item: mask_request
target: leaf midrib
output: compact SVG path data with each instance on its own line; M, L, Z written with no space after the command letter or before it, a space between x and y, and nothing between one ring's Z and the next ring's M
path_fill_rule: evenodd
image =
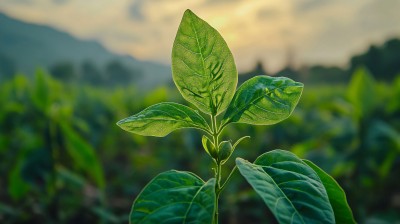
M254 103L259 100L263 98L268 95L265 94L265 93L258 97L257 97L249 102L249 103L244 106L242 108L234 111L232 116L225 122L225 124L229 123L236 115L247 109L252 105L256 105ZM285 106L287 106L287 105L275 100L271 97L268 98L274 101ZM285 88L281 87L276 87L275 89L283 90ZM278 114L280 113L276 113L274 114ZM275 113L273 112L272 112L270 113ZM283 113L282 113L280 114L285 114Z
M249 103L244 106L241 109L235 110L236 111L232 114L234 115L229 117L231 118L224 123L229 123L229 121L233 119L236 115L245 110L250 106L248 105L253 105L254 103L255 102L259 100L265 96L266 95L262 95L258 97L257 97L249 102Z
M198 49L199 49L199 53L201 58L203 71L203 75L206 76L205 66L204 62L205 62L204 60L203 53L201 49L200 42L199 44L199 39L196 28L195 29L194 22L192 16L191 17L190 24L192 29L194 32L197 45Z
M295 212L296 213L297 213L301 220L303 224L305 224L305 223L302 217L295 207L292 202L287 196L280 188L276 183L274 179L267 173L266 172L264 169L259 170L258 168L257 170L261 171L271 178L271 179L273 183L279 191L286 199L290 204L294 210ZM251 165L260 166L261 168L261 166L256 164L252 164L248 162ZM276 208L275 206L274 210Z
M201 59L203 71L203 75L207 77L204 57L203 52L200 45L199 39L196 28L195 28L193 20L192 21L192 17L191 20L190 24L195 34L195 37L197 45ZM211 104L210 107L215 107L214 102L214 96L213 91L211 88L211 86L212 80L208 83L211 85L208 85L208 92L210 99ZM217 113L218 108L208 108L212 110L209 112L213 113L214 110L216 110L215 113ZM212 49L213 49L215 44L214 42ZM211 50L210 54L210 56L212 52ZM205 37L206 39L208 38L206 37Z
M273 178L267 173L266 173L264 169L262 169L263 172L270 177L273 183L283 195L290 204L295 211L298 215L300 218L302 222L302 223L306 224L305 223L302 217L295 206L293 204L291 200L289 200L289 199L285 193L281 190Z
M190 124L195 124L192 126L197 127L198 127L202 129L206 129L207 128L199 125L196 125L194 122L190 121L180 120L174 119L170 119L154 118L142 118L138 119L132 120L121 124L131 123L129 122L138 121L143 121L147 120L156 121L175 122L179 123L180 122ZM147 125L146 123L145 125Z
M207 182L203 184L196 193L193 198L189 205L185 214L184 217L183 223L186 223L186 219L190 209L191 209L192 206L194 201L197 196L201 191L207 184L209 182ZM201 203L200 205L202 206Z

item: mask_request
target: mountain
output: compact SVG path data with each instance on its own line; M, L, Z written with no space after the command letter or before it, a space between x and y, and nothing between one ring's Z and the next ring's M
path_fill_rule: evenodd
M13 65L16 71L24 73L28 75L32 74L37 67L41 67L48 68L58 63L69 62L79 67L84 61L89 61L99 67L104 68L106 64L116 60L131 70L140 72L140 79L134 79L139 85L144 86L162 84L168 82L171 78L171 71L169 67L158 63L138 60L130 56L116 54L108 50L99 43L95 41L78 39L69 34L47 26L40 25L23 22L12 18L4 14L0 13L0 58L7 62L3 67L9 67Z

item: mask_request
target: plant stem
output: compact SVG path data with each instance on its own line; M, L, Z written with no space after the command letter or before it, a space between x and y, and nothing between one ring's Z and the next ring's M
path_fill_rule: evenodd
M222 166L218 158L215 158L216 166L215 179L216 177L215 196L215 204L214 223L217 224L218 224L218 204L220 188L221 174L221 166ZM212 131L213 143L215 146L218 153L219 151L219 136L217 123L216 116L212 115L211 116L211 125Z
M237 166L235 166L231 171L227 178L224 182L220 188L218 193L220 194L222 192L226 185L229 181L234 172L237 170Z
M216 172L216 176L217 182L215 188L215 205L214 222L216 224L218 224L218 218L219 214L218 210L219 193L218 193L219 191L218 176L220 176L220 171L221 165L217 165Z

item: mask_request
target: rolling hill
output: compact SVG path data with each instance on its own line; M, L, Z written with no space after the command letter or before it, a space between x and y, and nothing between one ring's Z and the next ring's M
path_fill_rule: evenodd
M65 32L46 26L28 23L14 19L0 12L0 59L4 59L0 67L4 67L8 66L12 63L16 71L29 75L33 74L34 70L39 67L48 68L57 63L68 62L78 66L84 62L89 61L101 68L111 61L117 61L127 67L135 71L140 71L140 79L134 79L139 85L143 86L163 84L171 79L171 72L169 67L158 63L138 60L128 55L121 55L111 52L96 41L79 39Z

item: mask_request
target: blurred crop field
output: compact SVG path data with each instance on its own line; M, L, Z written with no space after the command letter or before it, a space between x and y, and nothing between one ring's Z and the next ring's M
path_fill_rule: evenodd
M298 156L312 161L335 178L345 191L357 223L378 224L400 223L400 25L400 0L356 0L350 1L280 0L190 1L168 0L85 1L63 0L0 0L0 224L107 223L128 223L132 203L147 183L159 173L173 169L195 172L204 180L214 176L213 163L202 147L200 131L183 128L163 138L145 137L129 133L119 128L115 123L158 102L173 101L195 108L184 100L176 88L171 76L171 50L182 15L189 8L221 33L232 52L239 72L239 84L257 75L284 76L304 84L304 90L298 106L287 120L272 126L228 125L220 140L235 140L248 134L251 138L240 143L223 171L223 177L227 176L234 165L234 157L240 157L253 161L259 154L276 149L290 150ZM220 199L220 222L230 224L277 223L265 204L240 175L235 173Z
M42 70L37 70L32 79L20 74L0 83L0 174L0 223L126 223L133 200L150 179L160 172L171 169L186 170L198 173L205 180L213 175L211 159L203 152L200 133L194 130L183 129L164 138L146 137L131 134L121 130L115 124L118 120L133 114L152 104L165 101L185 102L174 87L160 87L143 95L133 86L111 88L67 83L59 81ZM356 69L348 84L306 84L299 106L288 120L273 126L252 126L231 124L223 138L236 138L243 135L250 135L251 139L243 141L234 153L251 161L260 153L279 148L289 150L316 163L335 178L347 193L348 201L359 223L394 223L400 220L400 75L391 83L377 82L366 69ZM276 223L263 203L250 189L249 185L238 175L233 178L222 199L221 210L224 223ZM232 160L226 167L233 167Z

